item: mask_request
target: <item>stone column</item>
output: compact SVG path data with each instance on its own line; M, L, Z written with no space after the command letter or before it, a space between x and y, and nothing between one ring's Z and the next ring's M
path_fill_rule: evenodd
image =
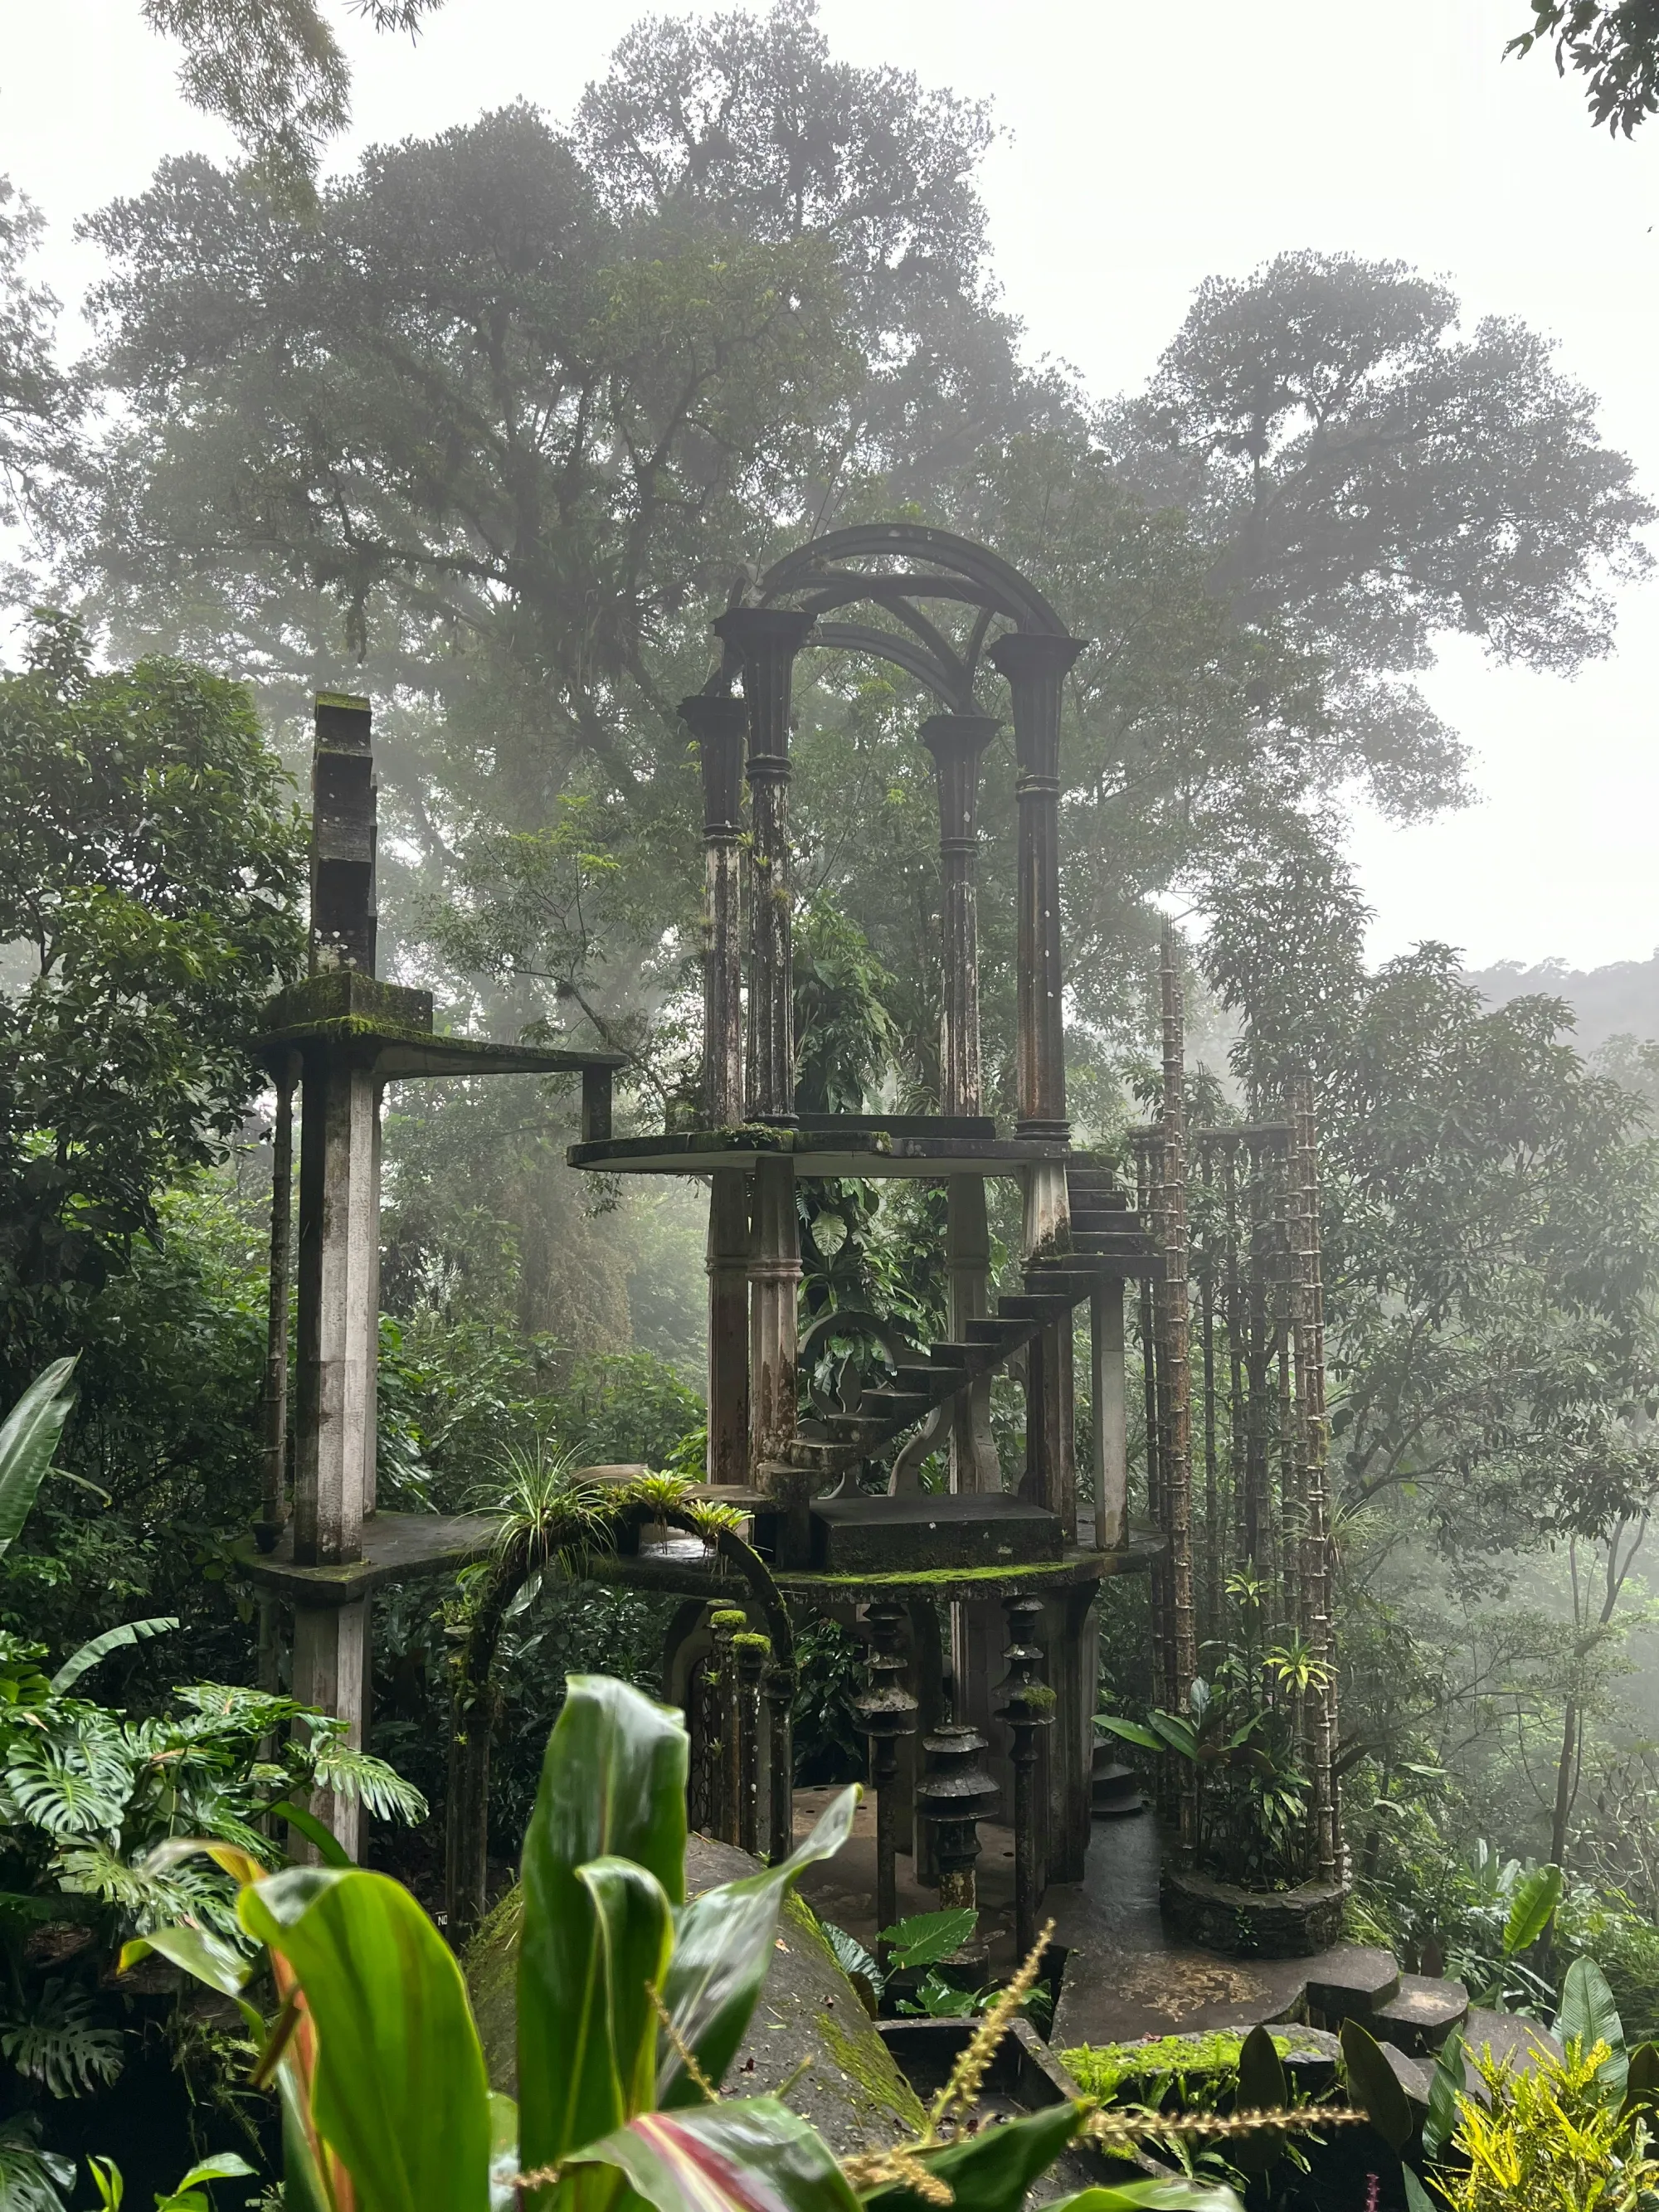
M715 632L741 659L748 730L747 773L751 790L753 884L749 1018L754 1044L754 1090L748 1109L757 1119L789 1123L794 1120L794 1049L792 998L792 893L787 791L789 774L788 746L793 661L813 623L811 615L790 609L744 607L730 611L714 623Z
M1128 1541L1127 1480L1127 1431L1124 1335L1124 1290L1121 1281L1109 1279L1093 1292L1091 1301L1091 1392L1093 1409L1093 1483L1095 1499L1095 1544L1103 1550L1121 1549Z
M1060 720L1063 679L1084 647L1084 641L1054 635L1010 633L993 641L987 656L1010 683L1016 738L1018 807L1018 1135L1065 1143L1069 1139L1065 1088L1063 982L1059 872ZM1072 1346L1069 1318L1048 1328L1031 1348L1027 1392L1026 1494L1063 1516L1068 1537L1075 1534L1075 1479L1072 1439ZM1026 1260L1070 1246L1069 1202L1063 1161L1034 1166L1026 1171L1024 1241Z
M703 1113L709 1127L729 1127L742 1122L744 1110L744 1046L741 1005L742 902L741 793L748 709L744 701L724 695L696 694L682 702L679 712L698 745L703 793L706 866L703 965L704 1038ZM748 1481L750 1401L748 1324L750 1236L747 1177L738 1171L717 1171L711 1176L707 1264L708 1280L707 1476L711 1484L743 1485Z
M942 714L924 721L920 732L935 762L940 819L942 966L940 1109L947 1115L976 1115L982 1112L976 902L976 810L981 759L1000 725L994 718ZM950 1334L955 1341L965 1339L968 1322L989 1311L989 1238L982 1177L956 1176L948 1182L947 1248ZM954 1492L997 1491L1000 1480L989 1413L990 1379L986 1375L956 1401L951 1441L951 1483Z
M292 1652L292 1694L297 1700L348 1720L348 1741L354 1748L362 1748L368 1686L368 1600L362 1599L342 1605L298 1606L295 1607ZM354 1861L362 1857L362 1811L360 1802L339 1799L331 1790L313 1790L306 1808L329 1827ZM293 1831L289 1831L289 1853L298 1860L315 1859L315 1848Z
M919 1706L908 1685L908 1662L904 1650L905 1607L896 1600L881 1599L870 1604L866 1616L870 1636L869 1678L866 1691L851 1701L870 1741L870 1771L877 1798L877 1924L879 1931L896 1921L896 1858L899 1824L897 1794L899 1744L915 1732ZM878 1955L884 1966L888 1946L878 1941Z
M793 663L811 626L811 617L794 610L746 607L730 611L714 623L715 632L740 658L748 724L747 772L751 793L751 921L748 1013L752 1089L746 1107L752 1119L789 1126L795 1121L792 956L792 892L787 795ZM757 1474L794 1435L799 1266L792 1158L784 1152L757 1159L751 1195L750 1291L750 1468Z
M757 1160L752 1179L752 1209L748 1272L750 1291L749 1374L750 1381L750 1465L757 1476L794 1437L796 1423L799 1284L801 1277L793 1158L787 1153L763 1154Z

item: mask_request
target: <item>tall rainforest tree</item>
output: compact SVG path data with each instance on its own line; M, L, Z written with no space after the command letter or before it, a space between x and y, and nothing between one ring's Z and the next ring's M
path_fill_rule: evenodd
M157 1226L157 1197L176 1178L217 1157L258 1091L260 1079L248 1048L265 995L303 963L301 828L283 774L241 688L179 661L149 659L130 669L95 672L81 629L63 616L39 617L22 672L0 679L0 943L8 947L0 1010L0 1397L14 1397L49 1354L81 1345L88 1304Z

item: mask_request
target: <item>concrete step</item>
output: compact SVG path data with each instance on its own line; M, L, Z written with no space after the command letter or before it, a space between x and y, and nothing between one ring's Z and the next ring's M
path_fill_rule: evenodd
M1401 1992L1400 1967L1390 1952L1370 1947L1342 1944L1308 1960L1307 2002L1311 2023L1336 2030L1343 2020L1352 2016L1364 2025L1376 2008L1390 2003Z
M1091 1778L1091 1812L1096 1819L1126 1817L1141 1813L1146 1808L1137 1777L1131 1768L1097 1751Z
M996 1347L1014 1346L1025 1340L1030 1334L1029 1323L1023 1318L997 1315L972 1319L965 1324L970 1341L977 1346Z
M1414 2057L1437 2051L1451 2032L1466 2022L1469 2008L1468 1993L1462 1983L1443 1978L1401 1974L1398 1992L1389 2002L1373 2009L1367 2024L1378 2040L1389 2043Z

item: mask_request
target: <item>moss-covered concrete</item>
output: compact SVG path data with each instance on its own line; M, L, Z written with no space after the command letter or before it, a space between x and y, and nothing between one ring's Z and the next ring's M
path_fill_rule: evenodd
M790 2107L812 2120L838 2154L909 2139L924 2124L922 2107L882 2042L809 1906L793 1895L785 1901L773 1962L749 2029L724 2085L731 2094L756 2095L784 2091ZM480 1928L463 1962L493 2087L515 2094L515 1971L522 1917L521 1893L515 1886ZM689 1895L755 1871L756 1862L735 1849L693 1836L686 1852Z

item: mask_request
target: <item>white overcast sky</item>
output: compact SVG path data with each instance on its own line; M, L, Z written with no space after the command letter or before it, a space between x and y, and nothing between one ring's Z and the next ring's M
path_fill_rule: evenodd
M822 22L836 52L860 63L890 62L992 102L1005 134L985 177L1000 276L1034 352L1062 356L1102 394L1140 382L1206 274L1243 274L1276 251L1305 246L1403 258L1452 281L1470 313L1517 313L1558 339L1561 364L1601 395L1605 435L1636 457L1646 489L1659 496L1659 120L1628 144L1591 131L1576 84L1559 82L1547 57L1501 60L1504 41L1529 15L1525 0L1260 0L1146 5L1146 0L822 0ZM1352 848L1376 915L1371 951L1381 957L1431 935L1462 946L1471 964L1558 957L1577 967L1647 957L1659 944L1658 583L1626 595L1617 654L1567 682L1496 667L1455 641L1428 684L1434 702L1476 748L1480 805L1408 833L1358 819ZM46 272L65 300L74 300L96 264L69 236L76 216L143 183L160 156L191 147L222 151L223 136L177 98L170 50L143 28L137 0L0 0L0 165L50 218ZM356 71L355 144L438 129L521 95L560 118L640 14L707 11L611 0L449 0L415 46L346 26Z

